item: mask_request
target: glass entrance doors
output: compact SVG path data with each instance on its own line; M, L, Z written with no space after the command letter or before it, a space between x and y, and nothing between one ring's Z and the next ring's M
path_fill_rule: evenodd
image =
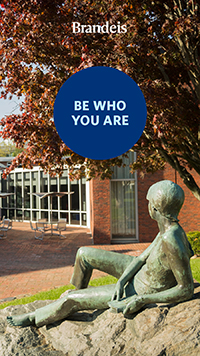
M130 173L129 165L135 158L134 152L129 152L129 158L123 159L125 167L115 167L114 170L111 182L111 222L112 238L112 242L121 243L137 241L138 239L138 230L137 226L138 222L137 215L137 187L136 172L133 174Z

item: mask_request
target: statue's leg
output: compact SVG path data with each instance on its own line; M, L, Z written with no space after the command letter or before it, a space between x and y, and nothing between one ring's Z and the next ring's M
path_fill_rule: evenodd
M62 298L50 304L35 311L35 325L39 327L43 325L49 324L66 318L70 315L78 311L83 310L105 309L109 308L108 303L111 299L112 295L114 292L115 285L108 285L106 286L94 287L81 290L76 290L72 291Z
M21 315L12 316L7 318L9 323L12 325L19 325L24 326L37 324L35 325L39 326L47 324L66 318L68 315L80 310L93 309L104 309L108 308L108 303L111 299L114 291L115 285L109 285L105 286L90 288L82 290L72 291L66 296L42 308L40 308L33 312ZM136 257L88 247L83 247L78 250L74 270L71 282L73 284L79 289L86 288L94 268L112 275L118 278L120 277L126 268L132 261ZM128 284L127 292L127 296L135 294L132 285L133 284Z
M11 325L18 326L22 326L35 325L39 327L43 325L49 324L65 318L69 315L81 310L106 309L108 308L108 303L111 299L114 289L115 285L108 285L102 286L89 288L81 290L73 290L63 297L43 307L37 309L33 312L19 315L14 315L6 318Z
M37 309L33 312L28 313L20 315L16 315L7 317L9 324L16 326L24 326L35 325L39 327L64 319L68 316L78 311L84 310L105 309L109 308L108 304L111 299L115 289L115 285L110 285L88 288L81 290L74 290L70 292L65 296L41 308ZM131 283L125 289L124 298L134 294L135 291Z
M93 269L97 269L118 278L120 277L126 268L132 261L135 257L114 252L97 249L89 247L81 247L78 251L76 257L74 269L73 274L71 279L71 283L78 289L82 289L87 287L92 274Z
M78 288L85 288L69 292L66 296L44 307L38 309L34 312L8 317L8 322L12 325L22 325L20 326L35 325L40 326L64 319L69 315L80 310L97 309L108 309L108 303L111 299L116 285L109 285L90 288L86 288L90 278L93 268L95 268L110 274L118 278L120 277L128 265L130 264L134 257L122 254L86 247L78 250L75 266L75 271L72 278L72 283ZM125 290L125 296L133 295L135 292L132 283L129 283Z

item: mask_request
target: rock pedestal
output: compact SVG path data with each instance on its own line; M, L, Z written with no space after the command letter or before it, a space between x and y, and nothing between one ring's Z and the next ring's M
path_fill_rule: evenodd
M122 314L111 314L109 310L103 311L84 312L76 313L71 320L66 320L37 329L34 327L12 327L7 324L6 319L6 315L19 314L33 310L50 302L47 301L38 301L24 306L8 307L0 312L0 356L7 356L15 355L22 356L109 356L114 356L116 355L125 356L195 356L200 355L200 287L195 288L195 294L193 299L189 301L175 305L166 305L160 304L150 305L142 311L130 319L126 319Z

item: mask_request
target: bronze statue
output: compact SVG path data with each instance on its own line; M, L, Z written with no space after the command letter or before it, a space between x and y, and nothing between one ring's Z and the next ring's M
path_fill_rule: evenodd
M61 320L74 313L81 310L102 309L106 309L110 307L110 311L123 312L124 315L137 312L148 303L162 303L181 302L190 299L193 295L194 290L192 273L190 267L190 258L193 254L184 231L178 222L178 214L184 201L184 193L181 187L171 181L163 180L151 186L147 195L149 213L152 219L156 220L158 224L159 233L151 244L140 256L136 257L108 251L87 247L80 248L77 253L74 270L71 282L76 288L63 297L52 303L33 312L21 315L16 315L6 318L11 325L18 325L22 326L35 325L38 327ZM114 285L87 288L93 269L97 269L105 272L118 278L118 282Z

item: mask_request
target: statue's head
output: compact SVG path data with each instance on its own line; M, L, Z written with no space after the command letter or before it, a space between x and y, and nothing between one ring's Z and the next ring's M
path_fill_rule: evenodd
M153 209L158 211L161 215L173 221L178 221L178 215L184 201L184 193L181 187L171 181L167 180L163 180L156 183L151 186L148 191L147 196L147 201L148 199Z

